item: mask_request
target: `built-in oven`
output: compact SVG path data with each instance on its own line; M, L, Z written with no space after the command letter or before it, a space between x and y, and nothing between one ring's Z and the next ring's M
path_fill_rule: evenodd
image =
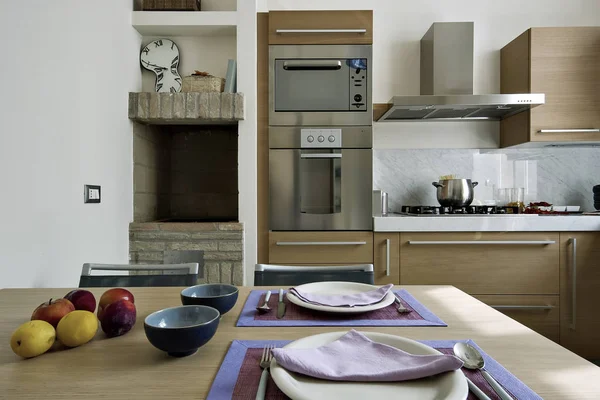
M332 126L292 127L271 127L269 129L269 182L270 230L279 231L320 230L372 230L372 130L371 126L357 127Z
M372 53L372 45L271 45L269 49L269 126L288 125L372 125L371 86L371 76L370 69Z

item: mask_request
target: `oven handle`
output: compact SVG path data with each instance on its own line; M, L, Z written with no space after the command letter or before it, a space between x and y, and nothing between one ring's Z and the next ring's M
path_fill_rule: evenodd
M286 70L337 70L341 69L341 61L337 60L310 60L308 61L285 61L283 64L283 69Z
M278 34L285 34L306 33L349 33L366 34L368 29L362 28L358 28L356 29L277 29L276 32Z
M305 153L300 155L301 158L312 158L337 159L342 158L342 154L340 153Z

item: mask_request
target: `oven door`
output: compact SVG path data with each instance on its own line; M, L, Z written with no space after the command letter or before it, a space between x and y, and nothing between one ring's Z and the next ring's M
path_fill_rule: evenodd
M370 60L371 59L371 45L270 45L269 78L269 126L291 125L372 125Z
M372 149L271 149L270 154L270 230L372 230L372 178L371 174L372 158Z

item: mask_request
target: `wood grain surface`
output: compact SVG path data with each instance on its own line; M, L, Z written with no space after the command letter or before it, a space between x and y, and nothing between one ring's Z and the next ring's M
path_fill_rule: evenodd
M0 291L0 342L3 350L0 355L0 399L57 399L74 398L97 399L205 399L215 375L233 339L275 340L279 339L292 340L319 333L346 330L340 327L236 328L235 323L251 288L240 288L240 296L235 308L223 317L215 337L193 356L178 359L169 357L149 344L144 335L143 319L153 311L180 304L179 296L180 288L132 288L138 313L138 320L132 331L122 337L106 339L100 331L93 341L79 348L51 352L30 360L22 360L10 350L9 342L11 334L19 325L28 320L34 308L51 297L61 297L70 289L4 289ZM472 339L488 353L545 399L597 399L600 369L592 364L455 288L448 286L404 286L410 293L447 323L449 327L364 327L361 331L376 331L399 335L414 339ZM98 298L104 289L92 289Z

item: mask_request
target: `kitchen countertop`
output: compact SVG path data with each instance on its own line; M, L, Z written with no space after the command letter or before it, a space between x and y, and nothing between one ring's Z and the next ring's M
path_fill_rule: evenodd
M106 339L100 331L94 340L78 348L51 352L29 360L22 360L11 351L8 345L12 331L28 319L34 307L51 297L61 297L70 289L0 289L0 342L3 346L0 355L0 398L39 399L83 398L88 399L205 399L215 375L232 340L293 340L319 333L345 331L348 327L235 327L236 322L252 287L241 287L236 306L221 319L216 336L194 355L178 359L169 357L149 344L144 334L143 321L148 314L156 310L180 304L179 293L182 288L173 287L131 288L137 309L137 322L130 332L121 337ZM546 400L561 399L598 399L598 383L600 379L600 368L454 287L448 286L400 286L406 289L423 304L447 323L449 327L360 327L361 331L374 331L398 335L419 340L457 340L472 339L486 352ZM98 297L105 289L93 287L91 291Z
M600 215L576 215L572 216L560 215L545 216L531 215L515 215L451 216L408 216L397 214L389 214L388 216L374 217L374 232L473 232L538 231L548 232L555 231L600 231Z

